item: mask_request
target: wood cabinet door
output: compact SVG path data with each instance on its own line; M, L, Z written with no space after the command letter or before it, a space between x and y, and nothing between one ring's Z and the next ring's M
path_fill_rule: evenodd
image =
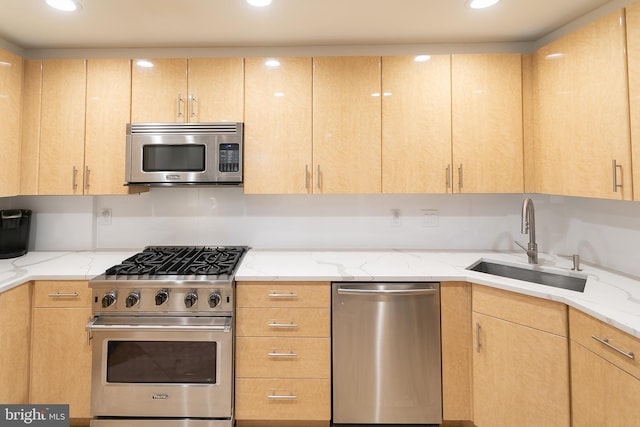
M21 159L20 164L20 195L38 195L38 178L40 139L41 100L42 88L42 60L26 60L24 63L24 75L23 98L22 121Z
M523 127L522 104L522 59L520 54L476 54L472 55L452 55L452 147L454 192L467 193L518 193L523 191Z
M244 122L244 63L243 58L193 58L188 60L188 103L187 108L188 114L187 121L192 122Z
M628 66L629 92L632 157L636 159L640 158L640 2L635 2L626 8L626 27ZM640 166L636 161L633 165L633 182L640 187ZM640 188L636 191L632 191L634 200L640 200Z
M489 316L473 312L474 336L473 377L474 424L478 427L532 427L547 426L570 427L569 352L567 338Z
M245 194L307 194L312 192L313 175L312 162L312 58L278 58L278 66L273 62L274 58L249 58L245 59L246 87L245 104L244 189Z
M548 194L616 199L632 199L627 67L623 12L616 12L539 49L536 53L538 87L536 159L536 192ZM619 186L614 190L614 172ZM630 50L632 58L637 54ZM614 160L619 167L613 167Z
M0 402L7 404L28 404L29 376L29 355L30 343L29 336L31 321L31 283L26 283L10 290L0 293Z
M70 59L51 59L42 61L42 88L39 157L38 195L62 195L83 194L84 148L85 128L86 60Z
M382 193L446 193L451 191L451 75L449 55L437 55L426 61L416 61L414 56L382 57Z
M89 59L87 63L87 96L86 119L85 158L85 194L128 194L128 187L124 186L125 182L125 156L126 125L130 120L131 78L131 62L127 59Z
M318 57L313 59L313 169L315 174L313 188L313 193L381 193L381 78L379 57Z
M131 122L136 123L161 122L186 122L188 117L187 59L151 59L144 62L134 59L132 65Z
M91 370L91 348L88 342L85 326L92 313L91 308L35 308L33 312L30 399L31 404L70 404L70 418L90 418Z
M3 153L0 157L0 196L14 196L19 194L20 186L20 162L16 160L20 158L20 148L22 96L23 62L22 58L12 53L0 49L0 149Z
M625 372L618 367L610 363L581 345L571 341L571 374L573 427L624 427L636 425L640 419L640 405L638 405L638 397L640 393L640 380Z

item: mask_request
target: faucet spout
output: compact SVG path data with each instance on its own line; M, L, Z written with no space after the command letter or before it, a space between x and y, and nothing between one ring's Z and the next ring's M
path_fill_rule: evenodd
M529 264L538 264L538 250L535 235L535 215L533 201L529 198L525 198L522 205L521 224L521 230L522 234L529 234L529 241L526 248L518 243L518 245L524 249L527 254Z

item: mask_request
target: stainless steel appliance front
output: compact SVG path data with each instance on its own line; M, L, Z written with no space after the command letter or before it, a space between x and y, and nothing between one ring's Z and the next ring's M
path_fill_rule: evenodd
M438 283L332 283L333 393L333 423L338 424L440 424L442 420L441 363L440 334L440 300Z
M241 184L243 176L243 123L137 123L127 125L126 150L126 181L130 184L161 185L207 184Z
M232 317L150 317L105 316L96 318L89 326L93 342L92 402L93 426L156 425L226 427L232 427L233 389L233 348Z

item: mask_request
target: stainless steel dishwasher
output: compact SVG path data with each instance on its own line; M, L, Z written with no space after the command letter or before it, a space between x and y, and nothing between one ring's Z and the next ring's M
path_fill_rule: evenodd
M367 283L343 282L332 284L332 358L333 424L440 424L442 420L441 353L440 336L440 283Z

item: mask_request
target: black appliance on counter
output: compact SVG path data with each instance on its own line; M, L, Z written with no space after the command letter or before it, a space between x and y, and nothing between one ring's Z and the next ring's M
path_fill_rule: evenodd
M11 210L0 210L0 259L5 259L18 257L28 253L28 248L31 217L31 210L19 209Z

